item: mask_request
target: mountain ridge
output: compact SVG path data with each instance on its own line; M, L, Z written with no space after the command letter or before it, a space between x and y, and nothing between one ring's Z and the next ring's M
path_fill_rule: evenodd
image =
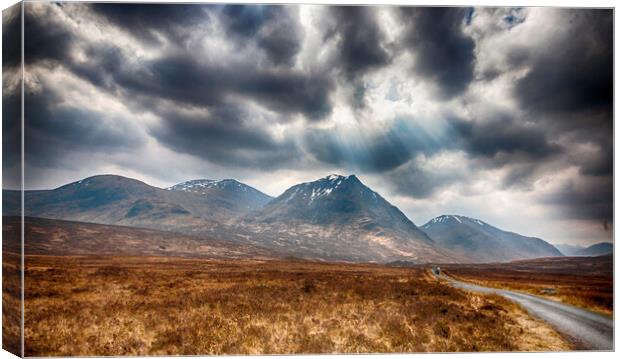
M239 202L240 196L227 198L227 193L223 195L217 191L211 191L207 196L181 191L167 190L149 185L136 179L114 175L96 175L66 184L51 190L43 190L25 191L25 215L37 217L105 224L123 225L161 230L176 231L186 233L194 233L214 230L224 224L231 223L238 217L252 210L256 206L251 203ZM4 190L3 194L7 199L2 206L13 211L20 209L13 202L19 202L19 191ZM20 214L7 211L7 214Z
M477 262L494 261L507 261L540 257L563 256L561 252L551 244L539 238L524 236L513 232L502 230L478 219L460 215L441 215L430 220L420 227L442 247L470 258Z

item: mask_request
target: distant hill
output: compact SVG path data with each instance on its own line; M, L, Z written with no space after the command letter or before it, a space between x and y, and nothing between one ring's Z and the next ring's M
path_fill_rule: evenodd
M435 242L439 246L445 249L458 254L466 261L468 259L475 262L500 262L531 258L561 256L561 252L550 244L539 238L528 237L496 228L478 219L454 215L442 215L431 220L421 227Z
M562 253L568 256L598 256L613 253L613 243L607 242L603 242L587 246L561 244L556 246Z
M259 245L286 251L298 256L332 260L388 262L401 259L416 262L455 260L449 253L441 249L397 208L366 186L355 176L330 175L315 181L295 185L259 210L245 216L239 226L248 231L248 236Z
M580 250L573 255L580 256L600 256L609 254L613 253L613 243L607 242L601 242L587 247Z
M110 224L186 232L202 232L213 229L222 224L231 223L236 218L257 208L269 198L250 187L237 182L240 193L225 186L212 188L206 193L198 193L182 190L167 190L151 186L137 180L115 175L103 175L91 177L65 185L53 190L25 191L25 212L27 216L106 224ZM3 208L19 208L12 203L19 200L19 192L4 190L5 202ZM8 212L7 215L20 214Z
M232 179L216 180L202 179L183 182L168 188L167 190L187 192L197 194L211 200L210 205L216 206L227 209L235 213L245 213L259 209L274 198L254 188L245 184Z

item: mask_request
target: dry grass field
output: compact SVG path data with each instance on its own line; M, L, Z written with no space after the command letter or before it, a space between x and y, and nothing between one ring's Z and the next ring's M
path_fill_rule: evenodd
M20 301L21 293L20 288L21 284L20 269L20 256L9 252L2 252L2 260L3 258L2 268L2 348L16 355L20 355L20 332L21 310Z
M534 294L588 309L611 316L613 312L613 259L611 255L597 257L564 257L517 261L509 263L491 264L475 264L441 265L445 273L462 280L487 286L517 290Z
M571 347L546 325L530 318L516 306L498 297L469 295L431 278L426 269L381 267L372 265L325 264L297 261L213 260L166 257L104 257L82 256L64 257L31 255L26 258L25 350L27 356L80 355L230 354L281 353L342 353L567 350Z
M25 324L25 352L26 356L226 354L352 353L490 351L527 351L568 350L574 348L546 324L532 318L516 305L499 297L467 293L453 288L429 275L428 267L401 268L376 265L321 263L273 257L260 248L232 245L214 240L141 229L36 219L26 219ZM18 350L19 290L18 256L13 255L19 248L14 220L3 218L4 286L4 348Z

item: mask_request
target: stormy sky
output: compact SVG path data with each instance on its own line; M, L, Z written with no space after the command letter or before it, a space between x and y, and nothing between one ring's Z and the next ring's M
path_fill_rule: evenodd
M276 197L291 185L332 174L355 174L420 225L440 214L459 214L479 218L498 227L560 243L588 244L613 238L613 19L611 10L536 8L464 8L287 6L234 5L25 3L25 113L26 189L53 188L91 175L109 173L136 178L161 187L196 178L235 178ZM4 59L4 103L16 102L18 62ZM4 15L5 37L18 27L10 13Z

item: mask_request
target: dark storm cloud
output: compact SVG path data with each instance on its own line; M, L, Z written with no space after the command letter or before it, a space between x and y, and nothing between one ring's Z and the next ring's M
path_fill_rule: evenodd
M515 88L515 94L524 108L537 114L565 114L577 111L603 111L611 114L613 98L613 12L609 10L567 10L565 16L568 25L560 40L550 44L547 50L536 53L531 59L531 68L525 77L518 82ZM581 121L591 121L590 117L582 117ZM602 120L611 123L611 116Z
M24 53L26 65L42 64L47 67L63 66L76 75L85 79L97 87L111 89L113 77L123 70L125 61L119 48L113 45L102 43L84 43L77 40L75 34L61 24L53 21L53 17L46 13L39 16L26 6L24 17L25 24L24 43ZM89 61L78 62L70 54L71 47L79 47Z
M121 75L126 69L125 61L119 48L104 44L96 46L83 46L82 50L86 57L93 60L79 63L67 58L63 65L70 68L71 72L98 87L102 89L110 91L114 90L115 85L115 76Z
M401 17L407 27L404 41L407 47L415 54L415 74L425 79L438 88L440 97L450 98L461 93L467 88L473 77L475 58L474 52L475 46L474 41L463 33L461 29L470 10L466 8L451 8L447 7L439 8L411 8L400 8Z
M613 119L613 12L609 10L582 9L578 10L565 10L562 14L567 24L557 35L555 41L550 42L544 51L527 51L523 49L516 65L527 64L529 69L526 75L515 84L514 93L520 105L537 127L558 138L563 135L573 144L587 144L596 146L596 151L589 155L578 155L579 159L571 158L570 163L579 166L581 175L588 177L612 175L613 166L613 139L611 135Z
M407 144L397 138L389 138L381 136L374 137L369 143L363 143L352 145L348 145L339 140L336 135L328 131L319 131L309 133L306 139L307 147L313 157L321 162L337 166L342 166L369 172L382 172L398 166L408 161L411 155Z
M428 198L434 196L438 190L450 185L464 181L465 179L461 174L448 171L435 171L424 169L415 161L411 162L386 174L390 178L389 185L395 193L408 197L420 199Z
M173 4L103 3L94 3L89 5L93 12L126 31L130 34L144 41L155 43L159 42L157 35L163 36L175 41L182 41L189 33L193 24L209 20L205 12L206 6L198 4Z
M547 135L544 128L535 124L526 123L507 114L498 114L490 120L484 121L468 121L454 117L449 120L451 137L455 142L479 168L504 169L505 174L501 182L504 188L514 187L524 189L530 188L532 182L550 162L562 158L566 151L561 145L552 141L551 136Z
M89 110L76 105L63 104L59 95L50 89L40 93L28 93L25 97L25 111L24 115L25 131L25 147L26 163L41 167L48 167L58 165L66 156L79 152L119 152L138 148L144 143L144 139L140 136L126 119L114 118L106 114Z
M290 115L301 114L312 120L320 120L331 112L331 105L329 95L333 86L332 81L325 75L282 69L257 69L256 64L249 61L239 64L229 64L225 63L211 64L199 62L191 52L180 50L172 54L165 54L153 60L130 64L119 48L109 44L79 44L89 61L77 63L69 55L68 50L75 42L68 31L60 25L47 20L40 16L29 16L27 23L32 27L27 37L26 58L33 62L47 60L57 65L66 67L75 74L108 91L129 91L128 96L155 96L182 103L198 106L218 106L228 95L240 95L251 99L272 110ZM142 23L136 20L136 24Z
M580 173L589 176L609 176L613 175L613 143L607 143L598 147L595 153L591 156L586 157L582 162L582 166L580 168Z
M98 87L110 87L110 80L112 76L121 70L125 61L122 57L120 49L112 45L106 44L80 43L76 38L75 34L61 24L54 21L50 13L36 14L27 5L24 15L24 55L26 65L42 64L47 67L56 66L64 66L76 75L84 78ZM71 47L79 47L89 61L78 63L70 54Z
M520 59L530 67L528 73L515 84L514 93L516 99L527 114L538 126L557 138L561 136L567 139L573 149L583 145L596 150L584 152L575 149L566 160L568 164L579 166L579 177L554 194L546 197L544 202L562 207L566 216L577 219L611 221L613 213L613 88L613 11L600 9L563 10L564 25L562 29L543 51L529 52Z
M249 38L254 36L268 19L274 14L271 10L275 7L269 6L265 7L261 6L244 5L231 4L222 7L222 21L229 32L240 36Z
M383 45L384 40L384 36L376 18L376 12L369 7L357 6L359 7L347 6L333 6L328 8L334 22L333 28L328 31L328 37L337 35L339 39L337 47L338 55L338 66L343 69L348 79L353 79L357 76L369 70L382 67L386 65L390 62L390 57Z
M183 56L161 58L147 63L136 71L126 71L116 76L116 82L124 88L141 93L170 99L177 102L200 106L214 106L224 101L227 95L236 94L256 100L262 105L272 110L288 114L302 114L313 120L320 120L331 112L329 94L332 84L329 78L319 75L307 74L296 71L282 71L260 70L244 66L234 66L202 64L189 57Z
M506 161L506 164L502 167L506 170L501 180L501 187L504 189L513 189L525 191L530 191L534 189L533 184L543 174L547 172L552 168L550 159L543 159L539 162L532 161L528 162L518 161L514 162ZM496 164L492 163L491 165L492 169ZM561 159L561 157L551 157L557 159Z
M8 93L4 90L2 104L2 145L3 155L2 159L4 168L3 177L8 180L4 182L15 182L15 174L11 175L11 179L5 177L9 177L9 171L6 171L7 168L19 165L21 158L21 95L19 92L15 93Z
M503 165L505 160L513 161L519 158L523 161L540 161L552 155L557 154L562 150L560 146L549 141L543 132L536 128L521 124L506 115L487 122L475 122L454 118L450 119L451 126L466 152L475 157L483 157L500 161L499 165ZM510 155L507 158L501 155Z
M173 110L168 110L161 114L164 119L162 123L151 128L151 134L165 145L177 151L205 158L212 162L232 166L254 167L259 168L270 168L284 166L299 155L295 144L289 141L277 140L261 127L251 123L251 119L254 114L240 106L231 104L223 104L208 115L203 116L189 115Z
M306 136L305 141L306 148L315 159L321 162L352 169L360 170L366 172L385 172L393 169L405 163L418 154L431 154L441 149L442 145L430 135L412 119L397 119L387 132L373 134L366 138L362 136L351 136L347 139L343 140L339 138L336 132L327 130L309 132Z
M120 49L114 45L98 43L97 44L80 42L72 31L62 24L55 21L55 17L51 13L51 7L44 7L45 11L41 14L34 11L27 5L24 14L24 55L26 65L42 64L49 68L56 66L64 66L77 75L84 78L96 86L102 87L111 86L107 80L121 69L125 61L122 57ZM70 53L75 46L80 47L88 61L77 63Z
M277 65L290 65L293 61L301 46L300 40L301 30L298 24L298 15L295 10L284 6L260 5L223 5L177 4L115 4L102 3L89 5L93 12L138 38L149 43L159 43L158 35L176 42L184 43L194 30L194 26L207 23L215 18L219 19L231 41L247 43L254 42L261 48L272 62Z
M277 65L293 65L296 54L301 50L300 35L300 30L296 23L297 19L282 16L275 19L277 19L266 26L257 39L258 45L268 56L273 63Z
M50 18L34 15L27 5L24 12L24 59L26 64L30 64L45 60L62 61L68 57L68 53L71 46L73 36L70 31L55 23Z
M45 14L33 13L28 18L33 30L29 33L27 41L32 44L26 49L31 63L50 69L61 67L89 82L101 90L115 96L121 96L132 111L151 113L160 118L160 125L147 129L161 144L178 152L190 154L220 164L269 168L282 167L299 154L294 141L274 139L262 126L245 104L248 100L276 113L272 120L286 121L295 114L312 121L322 119L332 111L329 95L333 85L328 76L283 68L261 68L253 61L222 63L201 62L192 52L182 48L167 51L150 60L135 61L113 43L84 41L68 31L62 23L50 20ZM29 158L38 165L58 163L69 153L125 150L142 145L141 134L129 126L106 127L105 123L124 123L78 106L70 107L57 105L62 102L50 90L45 94L29 94L28 105L32 110L29 114ZM158 25L157 17L165 14L149 8L144 14L132 7L129 14L116 13L117 8L106 11L99 7L95 10L131 29ZM258 39L275 62L291 59L292 53L287 55L269 43L269 27L278 28L284 19L271 16L262 26L267 35ZM180 110L189 106L209 114L203 117L189 116ZM86 57L87 61L76 61L69 53L73 47ZM151 31L161 33L177 22L178 18ZM161 106L161 99L168 99L167 106ZM55 42L57 47L47 46Z
M301 48L302 31L299 25L299 17L297 9L283 6L263 5L224 5L221 10L220 21L226 30L228 35L244 44L254 41L259 48L263 50L273 64L290 66L294 61L295 57Z
M3 188L21 188L21 98L21 83L17 82L13 88L9 85L12 79L21 78L21 32L21 2L3 11L2 16L3 36L2 51L3 82L2 101L2 165L3 169L2 174Z
M2 12L2 25L3 29L2 36L2 64L3 68L14 67L20 65L21 61L21 3L13 6L7 9Z
M568 216L570 219L593 220L613 222L613 176L590 178L585 181L580 182L575 180L567 182L567 184L553 194L543 196L542 201L550 205L559 206L562 210L564 216Z

